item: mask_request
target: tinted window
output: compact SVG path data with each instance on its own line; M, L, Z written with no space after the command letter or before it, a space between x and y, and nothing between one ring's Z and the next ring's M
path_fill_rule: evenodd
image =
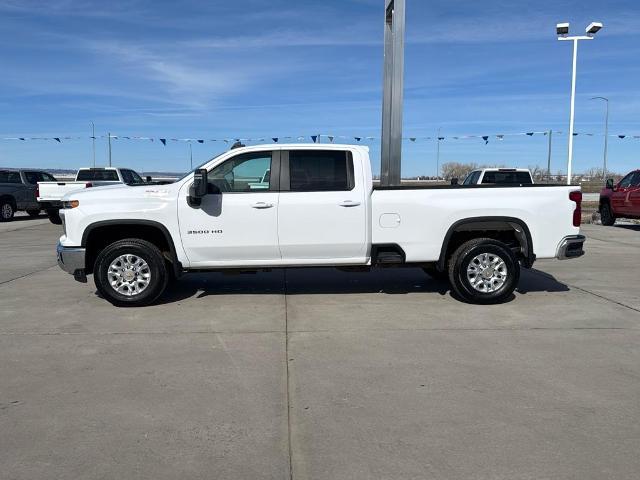
M124 183L128 185L133 185L140 184L144 183L141 177L134 171L126 169L121 169L121 173Z
M476 184L481 173L481 171L475 171L471 173L467 176L467 177L463 183L463 185L469 185Z
M38 183L36 182L43 181L43 178L40 172L24 172L25 178L28 183L34 185Z
M21 180L19 172L11 171L0 171L0 183L22 183Z
M90 170L81 170L78 172L76 180L79 181L119 181L119 179L116 171L114 170L88 169Z
M529 172L517 172L495 171L485 172L482 182L484 184L532 184Z
M43 172L41 173L43 180L40 181L54 182L57 181L54 176L51 175L45 172Z
M631 186L638 187L636 186L640 186L640 172L636 172L634 177L631 182Z
M353 162L347 152L341 151L291 150L289 157L290 191L345 191L350 190L354 187L353 178Z
M209 183L217 186L220 191L225 192L251 192L268 191L271 187L269 173L271 168L272 152L256 152L239 155L228 160L214 168L208 175Z

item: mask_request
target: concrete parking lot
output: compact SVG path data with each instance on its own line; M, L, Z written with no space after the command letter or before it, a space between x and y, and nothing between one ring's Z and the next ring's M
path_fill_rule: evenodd
M524 271L519 291L508 304L475 307L455 301L444 286L417 269L382 270L370 273L345 273L330 269L306 269L237 276L209 274L187 276L157 305L140 309L116 309L97 296L92 281L81 285L55 266L54 246L61 229L44 219L23 219L0 225L0 470L6 479L97 478L132 479L424 479L638 479L640 466L640 293L637 260L640 250L640 226L585 226L587 256L573 261L539 261L532 271Z

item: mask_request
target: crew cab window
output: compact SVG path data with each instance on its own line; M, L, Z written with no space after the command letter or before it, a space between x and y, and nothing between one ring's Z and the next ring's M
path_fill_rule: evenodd
M640 180L640 174L637 174L637 172L634 172L630 173L621 180L619 186L621 188L628 188L628 187L637 185L639 183L638 180Z
M348 191L354 189L354 176L353 161L348 152L329 150L325 151L311 150L291 150L289 154L289 165L290 191L304 192L319 191Z
M130 185L143 184L144 182L140 176L134 171L126 169L121 169L121 173L123 180L125 184Z
M481 171L472 171L466 178L463 183L463 185L471 185L476 184L478 180L481 173Z
M116 170L91 169L86 170L81 170L78 172L76 180L79 181L119 181L119 179Z
M0 183L15 183L19 184L22 183L19 172L9 171L0 171Z
M208 182L216 187L222 192L263 192L271 189L270 175L272 156L272 152L253 152L239 155L228 160L214 168L208 175Z
M526 172L489 171L484 174L482 184L532 184L530 173Z
M48 181L57 181L54 177L44 172L37 172L24 172L25 177L28 183L34 185L39 182Z

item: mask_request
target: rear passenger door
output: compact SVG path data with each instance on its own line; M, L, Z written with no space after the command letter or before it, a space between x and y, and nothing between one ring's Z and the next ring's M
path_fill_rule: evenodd
M303 263L310 264L337 263L341 264L364 263L366 256L367 205L362 164L354 162L350 152L343 150L318 150L293 149L282 152L282 162L280 188L280 201L278 209L278 237L283 262L289 264Z

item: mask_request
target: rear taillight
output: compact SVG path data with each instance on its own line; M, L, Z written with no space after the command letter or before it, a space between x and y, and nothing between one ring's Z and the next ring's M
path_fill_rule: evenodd
M91 182L87 182L85 185L85 188L89 188L94 186L93 185Z
M569 199L576 203L575 209L573 213L573 226L579 227L581 223L581 209L582 195L581 191L573 191L569 193Z
M39 186L39 184L36 184L36 198L40 197Z

